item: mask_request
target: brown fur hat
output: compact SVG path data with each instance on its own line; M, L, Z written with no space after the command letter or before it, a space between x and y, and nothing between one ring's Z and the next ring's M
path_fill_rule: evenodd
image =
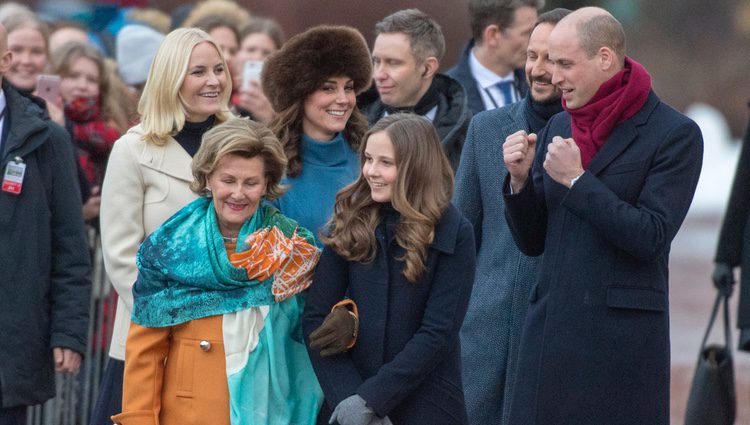
M269 56L264 66L261 78L264 92L276 111L281 112L298 102L302 102L310 94L316 90L328 79L332 77L346 76L353 80L355 92L359 94L370 86L372 78L372 65L370 53L364 38L357 29L346 26L317 26L293 37L284 44L281 50Z

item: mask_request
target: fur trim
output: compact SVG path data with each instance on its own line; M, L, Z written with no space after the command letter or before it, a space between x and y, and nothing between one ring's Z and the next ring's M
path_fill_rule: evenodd
M262 81L264 92L276 111L281 112L298 102L302 102L308 95L318 89L322 83L331 77L346 76L353 80L356 93L359 94L370 86L372 79L372 64L370 52L363 36L357 29L345 26L317 26L293 37L284 44L281 50L271 55L263 66Z

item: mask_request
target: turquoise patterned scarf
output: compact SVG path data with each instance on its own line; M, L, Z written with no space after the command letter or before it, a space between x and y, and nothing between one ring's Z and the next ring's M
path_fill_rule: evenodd
M166 327L209 316L223 314L222 322L226 360L231 425L315 425L323 397L303 342L300 322L304 304L304 295L299 293L309 285L313 268L319 256L313 235L270 205L261 205L254 214L241 228L235 254L228 258L211 199L199 198L182 209L166 222L143 242L137 256L139 275L133 290L134 298L133 321L147 327ZM257 280L248 276L261 276Z
M134 301L132 320L145 327L163 327L183 323L193 319L239 311L247 308L273 304L274 300L272 292L273 277L262 281L248 279L247 269L233 266L228 259L222 236L219 231L215 212L210 198L198 198L179 211L146 239L140 247L136 261L139 272L133 291ZM296 222L284 216L272 206L263 203L242 227L238 236L237 253L249 248L244 242L249 235L261 228L277 227L286 237L291 237L295 232L311 244L315 244L314 237L308 230L297 226Z

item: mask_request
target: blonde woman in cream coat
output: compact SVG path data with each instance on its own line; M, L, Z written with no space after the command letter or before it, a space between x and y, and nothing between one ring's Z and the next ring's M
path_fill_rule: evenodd
M227 107L232 89L227 66L216 44L203 30L182 28L168 34L155 56L138 108L143 122L131 129L116 142L110 156L102 190L101 211L101 230L106 272L119 296L109 358L91 424L111 423L110 417L121 411L123 374L126 341L129 329L133 298L131 290L137 276L135 257L141 242L177 211L197 197L189 188L192 179L191 166L192 156L199 147L202 134L213 126L227 120L231 115Z

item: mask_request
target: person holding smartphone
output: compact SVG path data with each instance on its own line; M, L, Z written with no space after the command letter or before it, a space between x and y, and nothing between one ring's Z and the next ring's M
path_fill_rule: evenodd
M235 57L235 67L233 74L233 81L236 92L232 99L232 103L237 113L263 123L268 124L274 116L274 111L271 103L266 96L261 85L260 78L264 62L267 57L281 48L284 42L284 35L282 29L276 21L266 18L254 17L240 31L240 47Z

